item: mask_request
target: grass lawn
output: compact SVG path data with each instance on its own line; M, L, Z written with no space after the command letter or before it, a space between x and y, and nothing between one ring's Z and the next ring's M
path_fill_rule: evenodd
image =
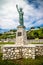
M0 46L2 44L15 44L15 42L0 42Z
M16 60L0 60L0 65L43 65L43 59L34 59L36 60L30 59L20 59Z
M2 54L0 54L0 65L43 65L43 56L41 57L42 56L38 57L38 55L35 60L31 59L24 59L12 60L2 60Z
M34 44L43 44L43 42L41 43L31 43Z
M2 44L15 44L15 42L0 42L0 46ZM43 44L43 42L41 43L34 43L36 42L32 43L33 44Z

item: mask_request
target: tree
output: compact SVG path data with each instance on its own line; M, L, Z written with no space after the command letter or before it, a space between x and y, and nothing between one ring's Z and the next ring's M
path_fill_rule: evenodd
M2 36L2 33L0 33L0 36Z
M31 29L35 29L35 27L31 27Z

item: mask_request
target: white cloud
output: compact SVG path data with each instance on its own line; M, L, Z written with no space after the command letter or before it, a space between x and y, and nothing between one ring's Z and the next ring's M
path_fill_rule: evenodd
M16 4L18 4L18 6L23 8L24 14L24 20L25 22L24 23L26 27L29 27L37 25L37 21L36 24L32 24L34 20L40 19L43 15L43 13L41 9L39 10L34 9L32 5L27 4L24 0L6 0L6 4L4 4L2 5L2 9L0 9L0 27L4 28L5 29L9 28L10 29L16 28L19 24L18 20L19 22L18 17L18 13L16 8ZM43 24L42 21L41 23ZM27 21L28 21L28 22L27 23ZM40 23L39 24L40 26Z
M36 26L36 25L39 26L42 24L43 24L43 20L42 19L38 21L33 25Z
M20 24L16 21L17 22L12 21L12 19L2 19L1 21L0 19L1 26L2 28L7 29L13 29L17 27L17 25L18 25Z
M40 21L36 21L34 24L30 23L32 24L27 26L30 28L31 27L39 26L43 24L43 20L38 20Z

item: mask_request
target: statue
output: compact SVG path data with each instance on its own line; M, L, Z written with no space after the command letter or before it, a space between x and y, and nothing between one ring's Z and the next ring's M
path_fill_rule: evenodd
M16 5L17 10L19 14L19 20L20 26L21 26L25 25L23 23L23 13L22 8L19 8L18 10L18 5Z

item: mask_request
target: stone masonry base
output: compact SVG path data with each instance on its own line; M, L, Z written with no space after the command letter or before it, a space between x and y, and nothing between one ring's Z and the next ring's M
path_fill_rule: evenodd
M8 59L14 59L27 58L25 59L30 58L35 59L36 54L37 55L40 56L41 55L42 57L43 53L43 43L42 45L40 44L30 44L28 45L21 46L19 45L5 45L2 47L3 57L2 59L4 60L5 58L5 60Z

